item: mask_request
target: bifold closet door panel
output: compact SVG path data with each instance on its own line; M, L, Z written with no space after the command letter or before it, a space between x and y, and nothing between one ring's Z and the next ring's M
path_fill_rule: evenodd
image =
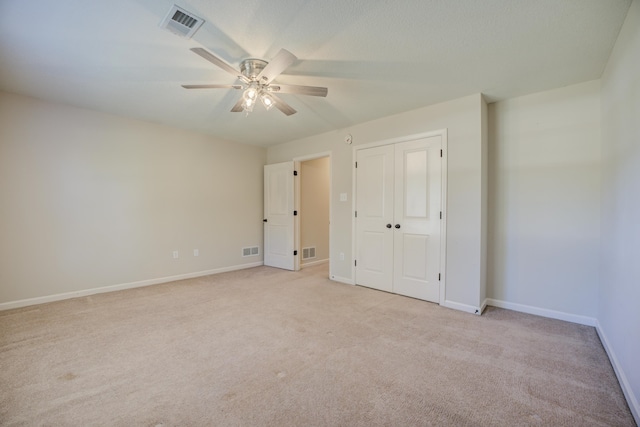
M435 302L439 302L440 232L441 191L441 136L435 136L414 141L395 144L394 217L394 257L393 292L412 297Z
M390 292L392 291L393 260L393 228L389 225L393 223L394 203L393 195L394 189L394 146L382 146L363 150L357 151L356 188L356 263L356 283L365 286Z

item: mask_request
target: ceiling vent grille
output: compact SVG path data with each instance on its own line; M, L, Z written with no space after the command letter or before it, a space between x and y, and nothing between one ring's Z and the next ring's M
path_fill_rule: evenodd
M165 28L173 33L185 38L191 38L204 22L203 19L175 5L174 4L160 24L160 28Z

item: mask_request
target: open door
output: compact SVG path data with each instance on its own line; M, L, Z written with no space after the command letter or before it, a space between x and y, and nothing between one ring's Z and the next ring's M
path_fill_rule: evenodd
M264 166L264 265L290 270L295 270L294 239L294 168L293 161Z

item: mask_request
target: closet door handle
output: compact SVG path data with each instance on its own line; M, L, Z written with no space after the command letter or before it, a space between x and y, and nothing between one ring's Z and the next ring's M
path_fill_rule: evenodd
M392 224L388 224L387 223L386 228L390 228L388 229L392 228Z
M401 228L400 224L396 224L395 227L396 229L400 229Z

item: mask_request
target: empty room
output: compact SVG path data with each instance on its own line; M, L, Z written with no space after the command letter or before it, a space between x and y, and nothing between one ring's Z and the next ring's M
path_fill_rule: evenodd
M78 1L0 0L0 425L13 426L427 426L636 426L640 421L640 20L640 0L289 1L147 0Z

